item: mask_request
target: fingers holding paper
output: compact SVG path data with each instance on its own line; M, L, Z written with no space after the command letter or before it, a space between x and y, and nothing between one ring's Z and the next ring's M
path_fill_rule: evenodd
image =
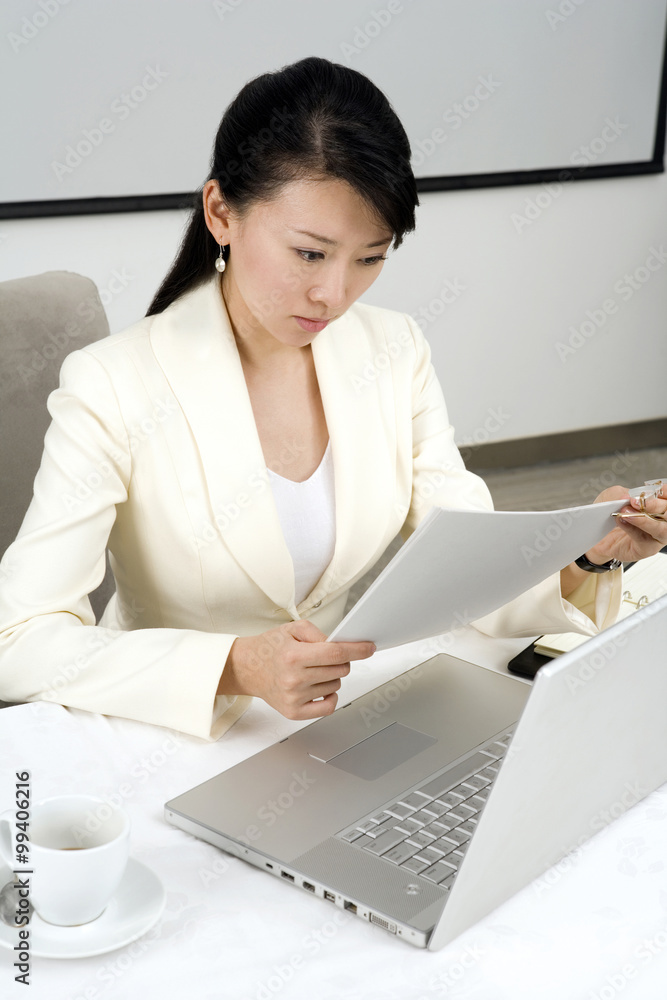
M667 517L667 486L663 486L659 494L642 499L628 496L628 490L620 486L614 486L603 491L594 502L600 502L628 497L628 501L621 509L615 519L616 525L598 544L585 553L590 562L601 564L615 558L623 562L633 562L654 555L667 545L667 520L659 520L648 515Z

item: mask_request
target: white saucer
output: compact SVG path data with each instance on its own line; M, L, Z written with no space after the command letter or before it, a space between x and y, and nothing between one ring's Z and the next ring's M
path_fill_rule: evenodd
M74 927L60 927L43 921L35 911L32 915L29 926L29 951L34 957L57 958L81 958L99 955L121 948L140 937L156 923L163 910L166 896L162 883L154 872L136 859L130 858L121 883L103 913L95 920L87 924ZM18 928L13 928L0 921L0 945L12 949L19 943ZM5 865L0 863L0 887L13 878L12 871Z

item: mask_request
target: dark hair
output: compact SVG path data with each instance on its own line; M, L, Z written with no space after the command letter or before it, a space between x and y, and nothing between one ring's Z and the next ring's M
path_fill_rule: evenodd
M399 247L405 234L415 229L415 207L419 204L415 180L410 164L411 149L405 130L384 94L366 76L357 71L319 57L308 57L274 72L262 74L248 82L226 109L216 135L208 179L216 179L227 205L240 216L256 201L272 199L286 182L306 176L323 176L347 180L394 235L394 247ZM178 297L215 273L215 263L220 248L206 226L202 197L203 187L195 194L194 209L176 257L148 309L146 316L161 312Z

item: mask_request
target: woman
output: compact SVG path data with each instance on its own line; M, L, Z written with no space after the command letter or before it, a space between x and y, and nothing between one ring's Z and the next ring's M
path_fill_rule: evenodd
M356 303L378 275L387 254L413 227L417 197L407 136L384 96L360 73L315 57L249 82L226 111L216 138L211 169L177 257L143 320L120 333L69 355L62 367L60 388L48 399L52 419L32 502L19 534L2 563L0 697L11 701L52 700L65 705L162 724L211 740L221 735L258 696L292 719L310 719L332 712L352 660L372 655L371 642L325 643L326 636L342 616L349 587L374 564L398 532L406 539L433 504L477 509L492 507L484 482L464 469L422 332L408 315ZM524 635L571 629L591 635L615 619L621 599L621 573L611 559L630 560L655 552L666 540L665 524L643 518L617 527L585 556L605 572L591 573L573 565L476 624L491 634ZM87 596L103 577L107 546L118 590L96 626ZM366 365L381 355L392 360L373 380L360 378ZM597 499L624 497L627 492L616 486Z

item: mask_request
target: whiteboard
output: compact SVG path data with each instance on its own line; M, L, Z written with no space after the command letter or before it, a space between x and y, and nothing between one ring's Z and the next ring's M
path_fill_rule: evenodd
M169 199L197 190L207 178L214 136L225 108L248 79L310 55L319 55L364 72L384 91L405 126L413 151L413 168L422 189L535 179L528 173L569 168L574 176L614 170L614 165L638 165L645 171L662 169L664 118L663 72L667 0L87 0L3 0L0 17L4 47L0 68L3 102L1 122L4 154L0 159L0 214L4 217L115 209L112 201L101 209L105 199L118 199L118 209L175 206Z

